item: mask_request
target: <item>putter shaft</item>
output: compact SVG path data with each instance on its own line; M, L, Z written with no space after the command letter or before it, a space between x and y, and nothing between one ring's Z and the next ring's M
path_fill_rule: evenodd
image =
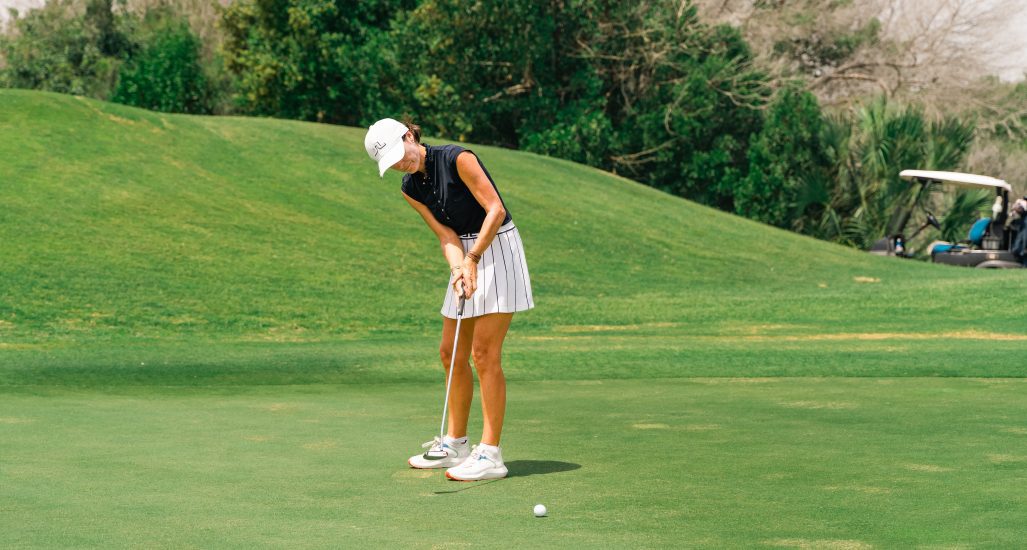
M445 427L448 409L448 402L455 363L458 342L460 331L460 326L464 308L465 298L461 296L458 303L456 331L454 335L453 351L451 357L451 362L447 379L446 389L440 429L440 444L445 435Z

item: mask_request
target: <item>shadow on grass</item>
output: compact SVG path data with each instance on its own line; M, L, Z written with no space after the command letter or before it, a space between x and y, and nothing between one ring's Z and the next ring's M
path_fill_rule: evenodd
M534 475L541 475L575 470L581 468L580 464L566 462L545 460L516 460L505 463L509 472L507 477L524 477Z

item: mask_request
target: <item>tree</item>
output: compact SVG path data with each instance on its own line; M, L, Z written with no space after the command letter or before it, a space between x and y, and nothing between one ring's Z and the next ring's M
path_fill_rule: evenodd
M29 11L25 16L10 22L8 32L0 37L0 54L6 62L0 73L0 86L35 89L89 96L106 100L115 83L120 60L118 56L129 50L130 46L121 29L122 19L110 12L110 2L92 1L86 4L78 0L50 0L41 8Z
M786 79L798 77L805 79L823 105L853 105L874 94L883 94L892 99L921 102L929 117L951 112L954 100L971 98L981 78L1002 67L1002 59L1017 51L1017 47L995 40L1009 18L1023 9L1019 0L863 0L859 2L831 0L698 0L703 15L715 21L724 21L737 26L756 51L762 52L767 63L776 66L775 74Z
M0 36L0 56L6 61L0 68L0 85L75 94L170 112L208 113L221 112L222 80L204 65L202 42L190 31L184 17L169 6L128 9L124 4L114 5L113 0L49 0L44 6L12 21L7 33Z
M726 27L710 27L701 23L689 2L615 2L607 0L552 0L544 2L483 0L469 3L455 0L427 0L401 18L394 30L398 52L421 52L405 57L404 88L413 91L406 110L425 122L430 132L448 137L516 147L576 160L621 173L666 191L732 211L733 187L745 175L748 138L760 128L761 110L771 94L764 75L753 65L751 54L738 32Z
M746 153L750 136L760 130L763 109L771 95L766 76L754 63L750 50L738 32L726 26L711 27L702 23L690 1L673 4L661 2L617 3L603 14L596 14L600 23L597 34L583 48L582 57L595 65L604 83L607 113L617 134L610 155L612 169L663 190L732 212L734 188L747 171Z
M954 117L976 122L977 136L964 169L974 172L1001 177L1020 187L1027 181L1027 100L1024 85L1003 82L991 75L1009 67L1009 60L1020 60L1024 42L1010 39L1010 19L1022 11L1023 0L863 0L859 2L830 0L696 0L702 15L710 20L729 23L740 30L775 80L801 78L827 110L844 110L863 103L875 95L884 95L894 102L919 104L928 118Z
M768 224L790 229L804 217L809 207L815 207L817 197L808 195L804 190L822 187L827 171L827 160L820 142L822 123L821 113L815 97L809 93L790 86L779 90L775 99L768 108L761 132L751 141L747 156L749 164L747 177L741 182L734 194L736 213Z
M168 13L149 17L150 28L139 53L131 57L121 68L117 87L112 97L112 101L159 111L201 114L208 114L213 111L214 93L201 62L201 42L191 31L187 22Z
M132 44L121 27L119 19L114 13L113 0L85 0L85 21L95 32L95 38L96 44L102 54L109 57L118 58L132 49Z
M397 57L403 64L395 69L409 95L405 100L405 109L425 123L430 132L453 138L518 147L529 143L536 152L565 154L580 159L583 152L563 140L581 131L588 134L590 124L605 125L595 110L604 108L603 101L595 101L603 91L591 65L580 58L581 42L587 42L595 32L594 8L600 3L592 0L481 0L470 2L459 0L425 0L415 9L400 16L393 31ZM554 123L560 127L555 133L548 132Z
M914 205L916 188L898 177L900 170L908 168L939 170L954 170L963 162L972 144L974 135L973 125L951 117L929 120L920 108L897 106L880 97L857 111L851 120L839 115L828 117L822 133L822 142L831 166L828 182L831 188L817 194L827 198L820 206L818 219L804 220L803 225L812 235L866 249L876 240L905 225ZM949 214L953 225L968 224L972 219L957 220L952 216L967 215L966 209Z
M382 35L389 26L391 18L412 7L413 0L383 0L356 2L337 0L242 0L229 5L224 17L227 68L236 75L239 89L236 100L243 113L356 125L365 121L364 100L378 92L370 88L391 48L382 45Z

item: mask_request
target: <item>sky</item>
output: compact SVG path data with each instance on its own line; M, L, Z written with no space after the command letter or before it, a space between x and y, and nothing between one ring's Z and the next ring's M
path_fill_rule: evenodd
M998 32L995 37L995 47L1009 52L1008 56L1001 61L1000 65L993 68L994 72L999 74L1005 81L1021 80L1027 72L1027 0L1015 0L1016 9L1007 18L1005 28ZM0 21L5 21L8 17L8 8L16 8L23 13L26 9L44 4L42 0L0 0ZM983 2L990 2L994 0L979 0Z
M1017 54L1013 54L1009 60L1011 67L1000 71L1000 76L1005 80L1019 80L1024 78L1024 74L1027 70L1027 0L1019 0L1018 13L1011 14L1006 27L998 38L1000 42L1010 45Z
M38 0L0 0L0 15L0 19L5 21L8 17L8 8L17 8L19 12L23 12L27 8L38 6L43 4L43 2Z

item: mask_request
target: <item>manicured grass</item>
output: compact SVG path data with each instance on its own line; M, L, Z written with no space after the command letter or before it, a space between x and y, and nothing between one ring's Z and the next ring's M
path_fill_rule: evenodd
M0 89L0 243L0 340L6 344L73 345L114 341L326 341L377 335L434 334L448 271L434 237L400 196L396 173L380 181L362 146L363 130L274 120L166 115L62 95ZM716 333L730 323L787 325L803 332L927 332L966 330L1025 333L1027 324L1013 300L1027 290L1024 273L981 272L881 258L768 227L679 199L611 175L567 162L508 150L476 146L498 183L524 238L539 309L517 319L522 330L544 334L563 326L674 323L681 335Z
M504 447L512 478L495 483L459 484L405 467L405 458L436 430L442 391L437 355L440 302L448 271L433 237L401 199L395 174L380 182L362 150L363 130L271 120L163 115L69 96L0 89L0 547L659 547L928 548L1024 547L1027 479L1027 365L1021 360L1027 329L1020 301L1027 291L1025 272L986 272L881 258L759 225L573 163L475 145L496 179L525 241L538 308L517 316L505 348L510 400ZM549 505L551 517L537 521L530 512L537 501Z
M0 403L0 444L4 529L0 531L0 547L468 547L780 547L803 548L937 547L1019 547L1027 538L1022 519L1027 499L1027 383L1020 379L824 378L691 378L687 379L524 382L511 386L510 420L504 447L512 477L481 484L447 482L440 472L411 470L404 462L435 423L440 392L436 385L388 384L205 388L128 388L110 393L34 387L7 393ZM550 517L535 520L530 511L537 502L549 506Z
M511 381L670 378L686 376L877 376L1022 377L1024 366L1016 358L1022 353L1027 336L994 341L991 335L982 333L900 334L881 333L796 336L742 336L734 337L628 334L527 336L515 330L506 345L504 370ZM266 343L225 344L197 342L190 346L146 343L133 345L96 346L51 350L21 350L0 352L0 393L5 386L40 385L91 388L134 386L211 386L226 387L256 385L400 383L437 381L440 368L437 356L438 341L430 337L409 338L369 338L362 341L300 344Z

